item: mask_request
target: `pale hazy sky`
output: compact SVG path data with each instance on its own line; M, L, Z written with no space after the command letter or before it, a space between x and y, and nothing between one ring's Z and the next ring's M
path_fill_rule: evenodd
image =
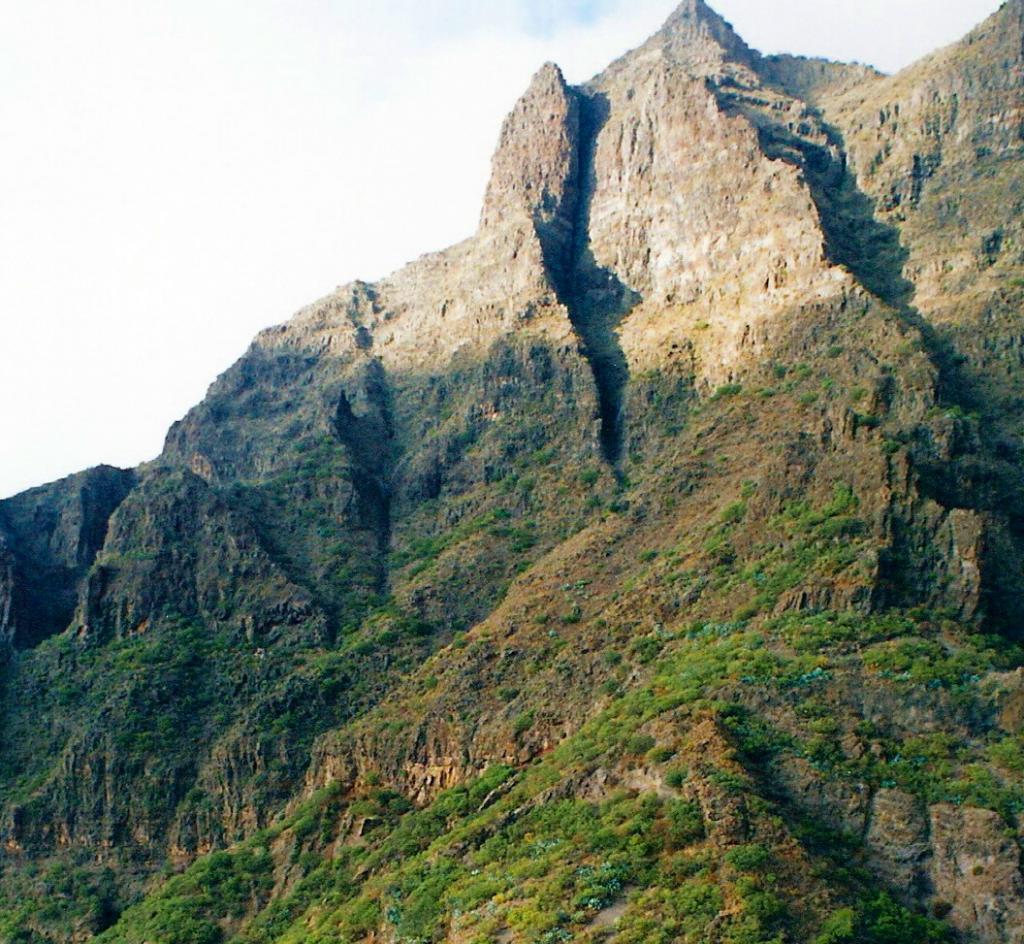
M582 81L653 32L675 7L673 0L19 0L0 0L0 497L101 462L130 465L158 454L167 426L203 396L206 386L242 352L255 333L352 278L377 278L419 254L454 242L473 232L500 121L542 61L558 61L571 81ZM721 0L713 4L756 48L861 60L892 72L938 46L953 41L1000 6L996 0Z

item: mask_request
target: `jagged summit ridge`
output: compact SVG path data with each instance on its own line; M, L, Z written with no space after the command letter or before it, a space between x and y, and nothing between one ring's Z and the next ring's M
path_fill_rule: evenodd
M0 941L78 942L179 944L183 941L598 941L952 941L929 914L981 944L1018 944L1024 934L1020 831L1024 652L1015 650L1024 586L1024 491L1016 432L990 446L990 391L943 383L944 369L1023 379L1018 36L983 26L964 46L890 81L865 68L754 53L704 2L689 0L647 43L580 88L549 62L535 75L501 130L477 232L373 284L352 283L261 337L171 434L159 461L0 503L0 715ZM900 290L907 279L955 307L967 330L936 341L941 315L919 291L916 314ZM1023 429L1019 396L1002 417Z
M683 0L669 16L662 27L663 32L681 28L691 28L696 25L707 25L718 26L726 22L702 0Z
M758 58L758 54L747 46L729 23L701 0L686 0L668 18L660 29L639 47L621 57L587 84L596 87L640 64L666 61L696 77L709 77L749 71Z
M718 49L727 58L739 63L750 64L756 55L747 45L728 22L702 0L686 0L671 14L655 37L667 44L679 59L699 62L702 55L714 54Z
M675 187L679 177L695 178L703 172L703 157L695 161L672 141L695 121L717 126L700 131L714 141L722 131L731 151L753 143L750 134L715 117L716 105L702 85L704 78L731 76L746 85L758 85L753 68L758 58L724 19L700 0L685 0L651 39L581 88L570 88L557 64L547 63L539 70L503 124L482 209L478 233L462 245L425 257L371 288L372 306L364 304L365 290L349 286L302 313L289 325L264 333L263 343L343 352L361 350L394 366L445 357L469 343L482 344L521 324L524 309L532 320L556 300L573 307L565 274L575 256L595 255L604 241L613 239L595 269L608 271L616 288L599 290L621 296L695 298L707 295L700 270L708 267L699 249L678 242L687 238L668 217L658 221L659 232L653 233L640 203L652 185ZM804 221L791 243L806 261L821 253L813 238L813 221ZM633 153L614 153L614 136L628 134ZM774 259L757 284L777 284ZM624 187L634 193L632 210L614 195ZM708 210L697 223L700 230L711 224L716 213ZM625 302L604 301L603 305L616 312ZM652 250L658 253L659 265L647 265ZM464 274L466 291L451 284ZM795 219L807 217L802 205ZM353 331L353 310L360 327Z
M570 87L557 65L548 62L538 71L502 126L476 235L464 243L420 260L374 286L350 286L260 337L260 345L380 359L391 370L445 362L456 352L484 347L512 331L543 331L550 337L575 337L596 369L605 430L622 426L621 389L629 370L662 361L668 349L693 359L702 384L711 387L741 372L739 339L761 336L750 327L801 298L827 296L843 289L842 273L823 264L822 242L813 203L795 172L764 157L749 123L724 114L705 81L730 76L736 83L757 87L756 56L720 16L699 0L687 0L643 47L623 57L601 76L579 88ZM710 324L698 344L687 324ZM615 455L618 447L605 443L606 454ZM752 171L763 182L749 186ZM619 337L628 339L628 358Z

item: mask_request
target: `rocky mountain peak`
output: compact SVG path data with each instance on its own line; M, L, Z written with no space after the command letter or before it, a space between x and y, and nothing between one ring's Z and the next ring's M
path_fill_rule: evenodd
M726 21L702 0L684 0L667 19L662 28L663 33L675 32L684 34L694 30L706 30L710 32L727 33L733 34L732 27Z
M553 63L547 63L536 73L527 89L505 121L492 163L492 174L485 200L481 220L482 229L490 229L523 212L536 223L548 223L560 216L567 199L578 160L579 107L576 96L568 86L559 67Z
M352 941L835 941L1024 942L1024 652L1019 600L1024 599L1024 106L1024 0L1012 0L965 39L890 77L863 66L753 52L703 0L685 0L656 34L585 86L571 87L553 63L540 68L502 126L478 232L375 283L353 282L264 333L168 436L163 455L133 472L99 468L0 503L0 944Z
M558 90L564 90L567 86L564 76L560 67L554 61L548 61L542 65L534 75L529 86L529 92L536 92L541 94L545 91Z
M598 88L632 74L639 68L642 72L652 65L672 66L694 78L701 78L740 74L741 78L748 78L760 58L759 54L746 45L728 22L701 0L685 0L646 43L617 60L588 85Z
M668 19L654 39L670 53L673 59L692 68L702 69L725 62L750 65L757 56L738 35L727 21L701 0L685 0Z

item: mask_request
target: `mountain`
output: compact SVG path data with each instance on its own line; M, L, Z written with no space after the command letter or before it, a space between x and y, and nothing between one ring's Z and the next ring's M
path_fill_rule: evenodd
M132 472L99 468L0 503L0 702L0 941L175 944L325 942L765 942L1017 942L1024 938L1024 623L1024 397L1024 202L1024 2L1013 0L961 42L889 77L862 66L756 53L700 0L686 0L654 37L578 88L546 64L504 122L476 235L374 284L352 283L263 334L168 436L160 459Z

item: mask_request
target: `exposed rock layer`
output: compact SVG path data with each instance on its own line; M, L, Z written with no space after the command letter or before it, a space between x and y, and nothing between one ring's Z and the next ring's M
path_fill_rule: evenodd
M3 883L8 902L37 893L37 863L77 862L92 882L109 866L116 891L72 893L63 925L29 912L18 931L79 940L109 924L166 860L178 866L273 826L274 880L211 925L232 934L273 898L285 901L306 854L342 862L385 821L358 809L391 793L423 807L499 764L553 779L529 803L604 802L624 791L699 809L703 859L679 860L728 877L738 848L769 841L794 908L791 937L812 940L861 880L823 883L814 827L852 835L874 888L946 919L961 935L993 944L1018 940L1024 922L1013 764L1020 719L1012 650L979 645L1020 632L1024 498L1020 477L1021 59L1024 7L1015 0L961 44L890 78L866 68L754 53L702 0L687 0L653 38L577 89L550 63L537 74L502 129L477 234L379 282L348 285L265 333L170 433L159 462L133 473L102 468L0 503L0 635L10 651L2 692ZM730 898L707 933L717 943L751 906ZM749 643L719 666L699 648L744 633ZM635 731L601 755L591 718ZM307 931L326 914L300 898L282 907ZM127 914L110 941L157 939L131 924L151 903ZM396 940L389 911L362 939ZM956 774L919 785L913 764ZM318 839L299 825L313 806L322 818ZM455 920L433 936L462 941ZM509 830L526 807L501 813ZM499 806L509 786L479 800Z

